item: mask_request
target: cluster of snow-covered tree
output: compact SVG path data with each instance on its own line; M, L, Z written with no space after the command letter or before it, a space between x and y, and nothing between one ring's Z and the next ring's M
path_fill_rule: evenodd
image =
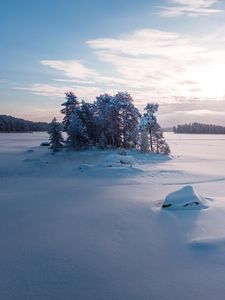
M153 152L161 154L168 154L170 151L169 147L164 138L162 129L158 123L155 114L158 109L158 104L154 103L148 103L145 109L145 113L141 115L138 109L134 106L132 97L126 92L119 92L113 96L106 94L101 95L92 103L88 103L84 101L80 102L73 92L66 92L66 101L62 104L63 108L61 111L64 116L63 122L67 137L66 145L75 150L83 149L94 146L104 149L109 148L137 149L143 152ZM60 129L59 125L54 118L49 129L51 148L56 151L63 147L62 137L59 133Z
M34 122L18 118L10 116L4 115L0 115L0 132L21 132L40 131L48 131L49 127L49 124L44 122Z
M192 123L174 126L173 129L174 133L189 133L206 134L225 134L225 127L216 125L199 123L195 122L196 123Z

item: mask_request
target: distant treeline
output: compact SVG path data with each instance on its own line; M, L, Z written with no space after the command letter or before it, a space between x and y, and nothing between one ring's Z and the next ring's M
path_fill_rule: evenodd
M35 122L22 119L10 116L4 115L0 115L0 132L23 132L42 131L48 131L49 128L49 124L45 122Z
M173 127L173 132L176 133L182 133L199 134L225 134L225 127L211 124L195 123L190 123L188 124L178 125Z

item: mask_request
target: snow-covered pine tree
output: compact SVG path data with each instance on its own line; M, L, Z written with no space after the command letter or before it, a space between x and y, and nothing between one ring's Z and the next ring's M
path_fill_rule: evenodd
M169 154L171 152L170 149L170 148L164 137L160 139L159 140L159 153L162 154Z
M112 98L113 97L108 94L103 94L97 97L96 96L96 100L94 104L94 112L96 135L97 144L100 148L110 146L114 147L115 145L115 128L113 120L113 111Z
M149 152L150 148L149 139L149 133L147 119L144 114L144 116L141 117L140 124L140 148L141 152L145 153Z
M66 101L60 105L65 106L63 107L65 108L61 109L61 113L65 115L63 121L65 131L67 132L67 130L69 125L70 119L71 114L74 113L77 108L79 108L79 102L76 96L72 91L69 91L65 93L65 95Z
M88 103L83 100L80 107L77 111L77 113L84 125L85 125L88 137L89 137L90 143L90 144L95 145L96 145L96 139L97 141L96 132L97 128L96 127L94 107L94 104L92 104Z
M138 110L133 103L133 99L129 93L125 92L119 92L113 97L112 102L114 110L117 114L116 118L114 121L115 126L116 126L115 130L116 134L117 147L122 147L126 149L134 148L138 142L138 137L140 114Z
M59 123L58 123L56 118L53 118L52 122L50 124L48 134L49 132L49 136L50 146L49 148L53 150L53 152L56 152L61 150L63 146L63 138L61 132L61 127Z
M83 123L81 119L78 115L77 113L72 113L74 114L71 114L67 131L68 135L68 139L67 140L69 147L70 147L75 150L83 149L87 147L89 143L89 141L85 124Z
M149 143L148 130L147 132L146 128L141 128L140 131L140 148L141 152L145 153L149 152Z
M156 126L157 122L156 117L154 114L158 111L158 104L156 103L148 103L145 109L147 112L148 113L144 114L146 125L148 129L149 133L149 139L150 147L150 151L153 151L153 127Z
M140 144L141 151L145 152L148 147L151 152L154 152L160 154L166 154L170 153L170 150L168 144L167 144L163 135L163 132L159 124L158 124L156 116L154 115L158 110L158 104L156 103L148 103L144 110L148 111L142 116L140 124L141 138L141 146Z
M158 154L168 154L170 153L170 149L169 146L166 141L163 135L163 131L159 124L157 122L156 125L152 128L153 134L153 140L154 152L156 152Z

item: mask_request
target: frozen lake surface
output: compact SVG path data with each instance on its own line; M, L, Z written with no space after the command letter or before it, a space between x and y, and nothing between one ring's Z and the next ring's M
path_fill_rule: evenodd
M41 142L49 140L48 139L48 134L45 132L33 132L31 133L0 133L0 153L4 153L8 151L21 151L35 147L39 146Z
M47 147L39 147L40 143L48 139L47 133L1 133L0 141L0 299L9 300L50 300L57 299L62 300L79 299L121 300L152 299L163 300L224 299L225 291L224 279L225 271L225 135L196 135L165 133L172 152L170 158L129 152L126 160L115 151L62 152L52 156ZM190 210L169 210L160 208L168 194L173 204L173 194L188 200L183 193L187 190L198 199L203 199L206 209Z

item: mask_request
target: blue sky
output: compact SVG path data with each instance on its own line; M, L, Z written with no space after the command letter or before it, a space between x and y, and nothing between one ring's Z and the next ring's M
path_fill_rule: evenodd
M0 114L7 114L35 120L51 120L54 115L60 119L59 109L64 97L64 92L71 89L81 98L93 101L96 96L103 92L114 93L123 90L130 92L139 108L143 109L145 103L153 100L159 102L161 109L159 115L164 126L176 124L177 122L198 120L222 124L225 116L225 12L225 2L218 0L166 0L162 1L132 0L115 1L92 0L66 0L12 1L2 0L0 4L0 34L1 38L0 51Z

